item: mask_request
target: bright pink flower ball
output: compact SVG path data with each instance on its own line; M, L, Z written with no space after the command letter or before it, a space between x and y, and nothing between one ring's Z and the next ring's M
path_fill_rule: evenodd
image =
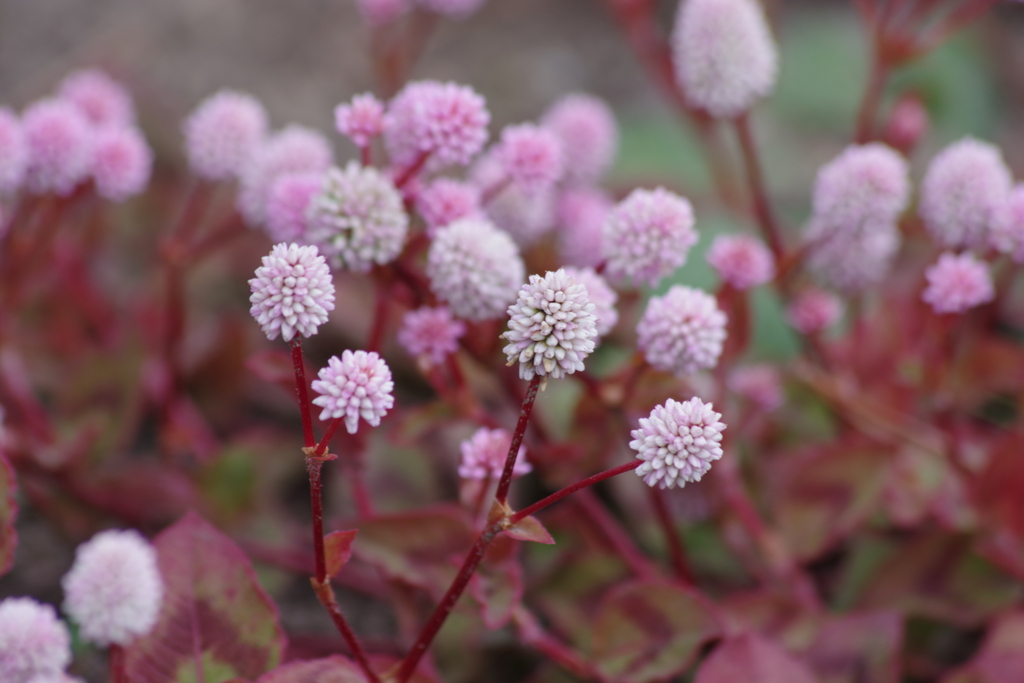
M706 255L706 260L715 270L723 281L736 289L745 290L771 281L775 274L774 259L769 249L758 239L745 235L719 235L713 242Z
M208 180L227 180L237 178L252 156L262 144L267 134L268 126L268 116L262 104L250 95L229 90L222 90L204 99L183 124L187 154L191 170L199 177Z
M29 156L29 151L21 123L13 111L5 107L0 107L0 194L14 193L20 188L24 178Z
M120 202L143 191L149 183L153 162L153 153L140 132L133 127L111 127L98 130L95 134L94 141L92 173L97 192L100 196L115 202Z
M371 140L383 132L384 105L371 94L365 93L353 97L351 103L338 105L335 109L335 122L338 132L347 137L359 148L367 147Z
M844 309L841 299L827 292L817 289L807 289L796 296L787 308L786 313L787 320L792 327L803 334L814 333L825 329L836 323L842 315Z
M446 178L439 178L428 185L419 192L416 198L416 209L426 224L428 235L433 237L437 230L461 218L480 217L482 213L480 192L478 188L467 183Z
M356 433L360 417L374 428L380 424L380 419L394 406L392 374L389 368L376 352L344 350L341 357L333 356L328 360L328 365L319 371L318 378L311 383L311 388L320 395L312 403L323 408L319 417L321 421L343 418L349 434Z
M503 131L501 139L494 152L507 178L517 185L527 194L538 192L549 188L561 178L564 171L564 159L561 140L552 132L532 124L520 124L506 127Z
M511 434L503 429L489 429L481 427L471 437L460 444L461 460L458 470L459 476L465 479L485 480L489 478L495 482L501 477L511 444ZM513 478L532 472L532 466L525 459L526 448L520 445L513 468Z
M38 194L52 193L63 196L70 195L76 186L88 177L92 166L92 160L94 128L75 106L66 101L55 99L44 99L33 104L24 113L22 119L23 129L29 150L25 184L29 191Z
M662 279L683 265L690 249L697 241L692 208L687 200L662 188L652 190L636 189L612 210L603 224L602 246L607 265L606 274L613 281L631 280L635 283L645 283L653 287Z
M703 291L681 285L673 285L664 296L651 296L644 313L637 326L638 348L643 352L648 363L655 368L682 376L715 367L721 354L726 336L726 316L719 308L715 297Z
M940 255L938 262L927 269L925 275L928 284L921 297L938 313L962 313L971 308L992 300L994 296L993 282L988 267L969 252L957 255L948 252Z
M332 165L333 153L328 140L320 132L298 125L290 125L272 136L256 149L246 164L241 176L241 184L237 202L238 207L246 221L253 227L262 226L266 218L265 213L268 192L274 181L284 173L305 172L325 172Z
M63 80L58 89L59 97L75 105L90 122L98 126L126 127L134 124L135 114L132 99L124 87L100 69L86 69L71 73Z
M566 180L574 184L586 184L595 182L610 168L618 150L618 128L612 111L603 100L587 94L571 93L560 98L546 111L541 120L542 125L551 131L561 140L566 162Z
M27 683L36 675L57 675L71 662L70 636L66 627L57 617L53 607L41 604L30 598L10 597L0 601L0 679L6 683Z
M557 221L558 250L563 262L569 265L597 267L602 261L602 230L604 222L615 205L609 195L598 188L588 187L573 187L562 191L558 198L556 211Z
M403 316L402 324L397 335L397 340L410 355L429 364L438 365L444 362L446 357L458 350L458 340L465 334L466 328L464 323L454 318L447 307L442 306L437 308L424 307L408 312Z
M990 234L990 242L993 247L1002 253L1007 254L1017 263L1024 263L1024 184L1018 184L995 211Z
M436 169L451 165L466 165L483 148L488 136L487 129L490 119L484 99L469 87L433 81L418 81L407 84L390 103L384 122L384 138L392 163L401 168L411 165L423 154L429 154L429 167Z
M302 242L306 234L308 223L307 215L312 199L320 192L324 177L324 173L313 171L280 174L272 184L267 195L267 201L265 209L266 221L264 229L274 243L298 241Z

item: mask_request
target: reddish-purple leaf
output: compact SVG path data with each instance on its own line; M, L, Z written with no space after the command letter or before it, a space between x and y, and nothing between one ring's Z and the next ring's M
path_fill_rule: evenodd
M695 675L694 683L733 683L749 681L759 683L817 683L817 679L805 665L793 657L780 646L764 637L753 633L748 633L724 640L702 664Z
M472 578L470 585L471 594L481 606L483 619L487 628L494 630L502 627L510 620L513 612L520 604L524 591L521 567L517 556L518 544L508 537L498 536L490 545L483 561Z
M285 646L285 636L279 624L277 610L258 582L248 559L230 539L194 513L189 514L157 536L154 542L157 551L159 567L165 583L165 596L158 623L151 633L131 643L126 649L126 669L132 683L191 683L198 680L208 683L219 683L237 677L253 680L278 664Z
M13 468L1 450L0 452L0 577L9 571L14 562L18 540L15 524L18 511L15 495L17 487L17 479Z
M1019 683L1024 680L1024 611L1017 610L1002 615L992 626L979 653L965 666L942 679L942 683Z
M903 640L903 619L899 613L891 611L853 613L840 616L831 616L821 621L813 641L808 649L800 648L801 654L822 683L858 683L865 680L874 683L898 683L902 680L900 668L900 656Z
M521 520L516 525L504 530L504 533L510 537L517 540L552 545L556 543L550 534L542 524L535 517L529 516Z
M333 577L341 570L351 557L352 551L352 543L356 535L356 530L334 531L325 537L324 544L328 577Z
M322 659L303 661L293 661L278 667L260 677L255 683L366 683L366 678L355 663L345 657L338 655L333 655Z
M699 648L720 632L720 621L708 601L696 592L674 584L655 582L634 582L611 592L604 601L598 614L591 647L591 659L598 671L608 678L624 683L640 683L665 679L682 672L691 664Z

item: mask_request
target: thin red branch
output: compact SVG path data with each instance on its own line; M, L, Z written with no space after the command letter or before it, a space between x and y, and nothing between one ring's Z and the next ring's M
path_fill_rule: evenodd
M311 406L308 396L308 387L305 376L304 361L301 346L301 338L297 335L291 342L291 353L296 385L296 396L301 415L305 447L313 448L316 443L312 427Z
M652 487L649 491L650 496L657 520L666 538L671 562L674 573L681 581L689 585L694 585L694 579L680 538L665 501L663 491Z
M779 226L774 214L767 192L757 146L754 140L748 112L733 120L743 158L750 196L754 215L769 246L777 262L783 261L786 254Z
M542 378L540 375L535 375L530 382L526 395L523 401L519 418L512 438L502 474L496 493L496 499L501 505L506 502L513 475L513 470L517 457L532 411Z
M573 493L620 474L634 469L640 465L642 461L635 460L596 474L566 487L515 513L508 518L508 524L513 525L525 518L532 515L567 496Z

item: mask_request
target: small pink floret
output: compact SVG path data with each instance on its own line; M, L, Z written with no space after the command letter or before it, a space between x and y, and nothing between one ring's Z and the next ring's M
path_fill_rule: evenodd
M490 119L484 99L469 87L434 81L418 81L407 84L390 103L384 122L384 138L392 163L399 168L406 168L417 162L422 155L429 155L429 167L435 169L453 165L467 165L483 147L488 137L487 129Z
M359 148L364 148L368 146L371 140L383 132L384 105L371 94L365 93L353 97L351 103L338 105L335 109L335 124L338 132L347 137Z
M561 140L566 162L566 180L574 184L594 183L610 168L618 149L618 128L612 111L604 101L591 95L580 93L572 93L562 97L553 104L542 117L541 122L544 127L550 130Z
M1024 184L1018 184L995 211L990 236L990 245L1001 253L1008 254L1017 264L1024 263Z
M273 242L303 242L308 228L307 214L313 198L320 192L323 182L323 173L313 171L282 174L273 182L267 195L265 231Z
M443 306L434 308L424 307L408 312L403 316L402 324L397 335L397 340L409 354L427 364L438 365L444 362L446 357L458 350L458 340L465 334L466 328L464 323L454 318L448 308Z
M838 297L819 289L807 289L795 297L786 310L786 318L790 325L800 333L807 334L821 331L835 324L843 314L844 308L842 302Z
M130 197L141 193L148 185L152 171L153 153L140 132L133 127L102 128L95 133L92 172L97 194L111 201L120 202Z
M374 428L380 424L380 419L394 406L392 374L389 368L376 352L344 350L341 357L333 356L328 360L328 365L319 371L318 378L311 383L311 389L321 395L311 402L323 408L319 417L321 421L343 418L349 434L356 433L360 417Z
M761 411L770 412L780 407L784 400L784 396L780 374L776 367L766 364L757 364L738 368L731 373L727 384L731 390L749 401Z
M948 252L940 255L938 262L927 269L925 275L928 284L922 295L923 300L930 305L938 313L962 313L969 309L992 300L994 296L993 283L987 266L970 253L955 255Z
M771 281L775 274L774 258L769 250L760 240L746 235L716 236L705 257L723 281L736 289L745 290Z
M333 152L328 141L319 131L292 124L274 134L257 148L248 160L242 173L237 205L247 222L254 227L262 226L266 218L265 212L268 192L276 179L285 173L306 172L326 172L333 162Z
M565 264L581 267L589 266L598 267L602 261L602 230L604 222L614 206L612 199L602 190L591 187L575 187L564 190L559 196L556 208L558 245L559 254Z
M307 337L316 334L318 327L328 320L328 311L334 310L335 290L329 268L315 246L303 246L282 243L274 246L270 255L263 257L262 263L249 283L252 292L250 313L261 326L268 339L273 340L279 335L288 343L298 332Z
M511 443L511 435L504 429L494 429L480 428L471 437L460 444L461 460L458 470L459 476L465 479L483 480L488 479L495 481L501 476ZM525 459L526 448L520 445L513 468L513 477L522 476L532 471L532 466Z
M59 87L58 91L59 97L73 104L92 124L102 127L124 127L134 125L135 114L131 96L123 86L100 69L86 69L74 72L66 77Z
M643 352L648 363L657 369L683 376L705 369L713 368L717 364L726 336L726 316L719 308L715 297L700 290L681 285L673 285L664 296L652 296L637 327L638 348Z
M56 99L45 99L32 104L23 114L22 124L29 151L25 183L29 191L38 194L52 193L62 196L70 195L77 185L88 177L91 170L94 128L75 106L65 101Z
M501 139L495 151L496 157L502 166L507 178L520 187L527 193L533 193L549 188L561 178L564 171L564 158L561 141L553 132L531 124L521 124L507 127L503 130Z
M439 178L428 185L419 192L416 198L416 209L425 222L429 236L433 237L439 229L461 218L481 217L482 213L479 188L467 183L446 178Z
M66 627L58 618L52 606L41 604L30 598L11 597L0 601L0 681L7 683L28 683L35 675L58 675L71 662L70 636Z

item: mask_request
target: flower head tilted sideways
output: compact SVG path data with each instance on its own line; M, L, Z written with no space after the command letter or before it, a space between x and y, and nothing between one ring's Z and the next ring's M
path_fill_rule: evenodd
M308 338L316 333L318 327L327 321L327 313L334 309L335 291L329 268L315 246L303 246L282 243L274 246L271 254L262 258L262 263L249 283L252 292L250 313L259 323L267 337L273 341L279 334L285 342L290 342L297 332Z
M479 428L472 437L460 443L461 460L458 470L459 476L465 479L483 480L489 478L496 480L501 476L512 439L511 434L503 429ZM529 473L533 468L525 458L526 448L520 445L513 468L512 475L516 477Z
M0 679L6 683L28 683L34 676L59 674L71 662L70 635L66 626L59 620L53 607L39 603L32 599L11 597L0 601Z
M408 217L403 207L402 197L390 179L375 169L350 162L344 169L332 168L325 174L320 192L313 197L307 211L307 228L305 240L319 246L323 254L330 259L335 267L343 267L358 272L367 272L374 264L383 265L395 259L403 248L408 228Z
M695 397L684 403L670 399L654 408L649 417L640 419L639 428L631 432L632 440L629 445L643 462L635 470L648 486L663 488L684 487L687 482L698 482L710 470L712 462L721 458L724 453L721 446L722 432L727 426L720 421L721 414L712 410L713 406Z
M517 301L507 309L510 316L509 330L502 335L509 342L504 349L509 365L519 362L519 374L522 379L531 380L537 375L556 379L583 369L583 361L594 349L597 336L595 306L590 301L587 288L561 269L542 276L531 275L529 282L521 287Z
M392 374L388 366L376 352L344 350L341 357L333 356L328 360L328 365L319 371L318 378L311 383L312 389L320 395L311 402L323 409L319 417L323 421L344 418L346 429L351 435L357 432L359 417L375 428L380 424L380 419L394 406Z
M721 355L726 334L726 316L719 308L715 297L703 291L681 285L673 285L664 296L652 296L637 327L639 349L643 352L648 363L657 369L672 372L678 375L691 374L699 370L713 368Z
M135 638L149 633L155 625L160 612L165 587L157 563L156 551L141 535L132 530L121 531L112 530L99 533L77 549L75 562L62 581L65 594L64 609L77 624L82 638L102 646L113 644L126 645Z
M731 118L744 114L756 101L771 93L776 80L778 55L762 8L757 0L683 0L679 6L672 37L673 54L676 77L690 103L719 118Z
M606 274L611 281L630 279L636 284L645 283L652 287L685 263L690 248L699 240L694 227L694 215L689 201L662 188L652 190L636 189L614 208L605 219L602 232L603 255L607 259Z

